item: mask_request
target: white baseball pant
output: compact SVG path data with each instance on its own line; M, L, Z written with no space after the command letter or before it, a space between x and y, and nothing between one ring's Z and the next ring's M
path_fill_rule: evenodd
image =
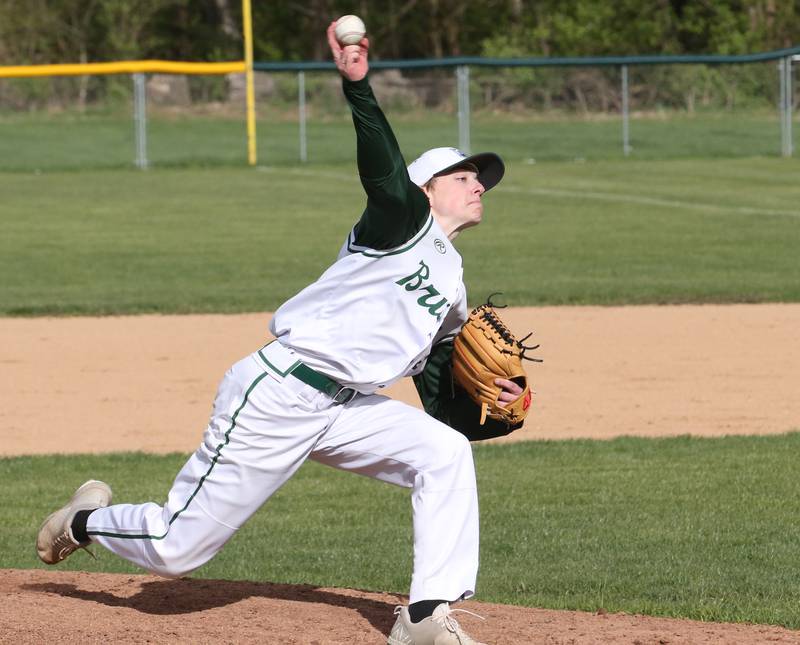
M479 527L477 494L471 447L465 437L416 408L380 395L360 395L345 405L332 404L331 398L290 375L282 375L298 359L294 353L275 342L236 363L226 374L219 387L203 442L177 475L163 507L154 503L114 505L94 511L88 518L87 531L93 541L149 571L167 577L182 577L211 559L260 506L290 478L307 457L331 466L412 489L414 549L410 602L428 599L454 600L473 596L478 566Z

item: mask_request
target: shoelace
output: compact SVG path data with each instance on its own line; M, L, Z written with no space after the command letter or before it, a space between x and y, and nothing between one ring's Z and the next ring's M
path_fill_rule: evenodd
M83 549L96 560L96 557L88 547L88 544L80 545L76 545L72 539L68 531L65 531L53 541L54 550L57 549L58 557L58 561L64 560L68 556L75 551L79 549Z
M455 612L462 612L478 618L485 622L485 618L473 612L464 609L452 608L448 605L448 609L447 613L441 616L431 618L453 634L461 641L462 637L468 639L468 642L476 643L476 641L463 632L455 618L450 615ZM400 614L403 609L403 605L395 606L394 615Z
M432 619L446 628L446 629L454 634L461 640L462 636L469 639L472 642L476 642L462 631L459 624L456 619L452 617L452 614L456 612L462 612L478 618L485 622L485 618L473 612L464 609L454 608L448 608L448 612L443 615Z

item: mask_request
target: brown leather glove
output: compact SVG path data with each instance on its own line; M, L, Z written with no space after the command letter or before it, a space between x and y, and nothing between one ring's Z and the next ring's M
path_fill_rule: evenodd
M453 365L453 378L481 408L480 424L483 425L487 417L500 420L510 425L519 424L526 416L531 403L532 396L526 373L522 365L522 359L541 363L541 359L526 357L524 351L536 349L539 345L527 347L522 344L531 334L520 340L516 339L497 314L490 295L487 303L473 309L458 335L454 338ZM521 395L514 401L501 406L497 400L503 389L494 382L496 378L511 380L523 388Z

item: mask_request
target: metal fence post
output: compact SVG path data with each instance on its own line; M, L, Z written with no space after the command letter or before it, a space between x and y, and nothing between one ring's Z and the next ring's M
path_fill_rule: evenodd
M469 92L469 68L465 65L461 65L456 68L457 78L458 121L459 133L459 149L465 153L470 155L470 115Z
M629 95L628 72L628 66L624 63L621 67L622 85L622 120L623 142L623 152L624 156L628 156L631 151L629 143Z
M793 156L793 137L792 128L793 100L794 94L793 87L792 56L787 56L784 60L785 88L785 105L784 109L785 129L785 146L783 152L785 157L789 157Z
M304 72L302 70L298 72L298 90L299 112L299 126L300 148L300 161L305 163L307 160L307 146L306 123L306 103L305 80Z
M792 74L792 56L779 59L778 67L780 82L780 114L781 136L781 156L790 158L793 154L792 119L793 101Z
M786 80L784 71L785 63L785 59L780 59L778 62L779 84L780 91L779 98L779 116L781 140L781 155L786 157L786 125L785 121L786 89Z
M136 150L135 164L138 169L148 169L147 148L146 98L146 81L144 73L133 73L134 99L134 118Z

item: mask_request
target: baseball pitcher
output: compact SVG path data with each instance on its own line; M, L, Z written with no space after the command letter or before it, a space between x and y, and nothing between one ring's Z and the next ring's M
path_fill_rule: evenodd
M41 560L52 565L93 542L153 573L168 577L182 577L211 559L235 533L308 459L410 489L413 511L413 566L408 605L396 608L397 619L387 641L392 644L475 643L454 620L451 603L473 596L478 568L479 522L475 475L469 439L496 437L520 427L522 417L488 413L452 378L453 342L468 317L461 257L452 242L458 234L482 220L484 193L500 181L505 171L501 159L492 152L468 156L450 147L430 149L406 167L393 133L367 81L369 41L343 46L336 39L332 22L327 38L351 110L356 134L358 171L366 196L366 207L341 247L336 261L313 283L280 306L269 325L275 339L234 364L221 380L203 441L176 476L165 504L113 504L110 486L92 479L81 486L66 505L49 516L40 529L36 546ZM491 378L494 409L531 400L524 383L500 376ZM414 377L425 411L384 396L381 390L406 375Z

